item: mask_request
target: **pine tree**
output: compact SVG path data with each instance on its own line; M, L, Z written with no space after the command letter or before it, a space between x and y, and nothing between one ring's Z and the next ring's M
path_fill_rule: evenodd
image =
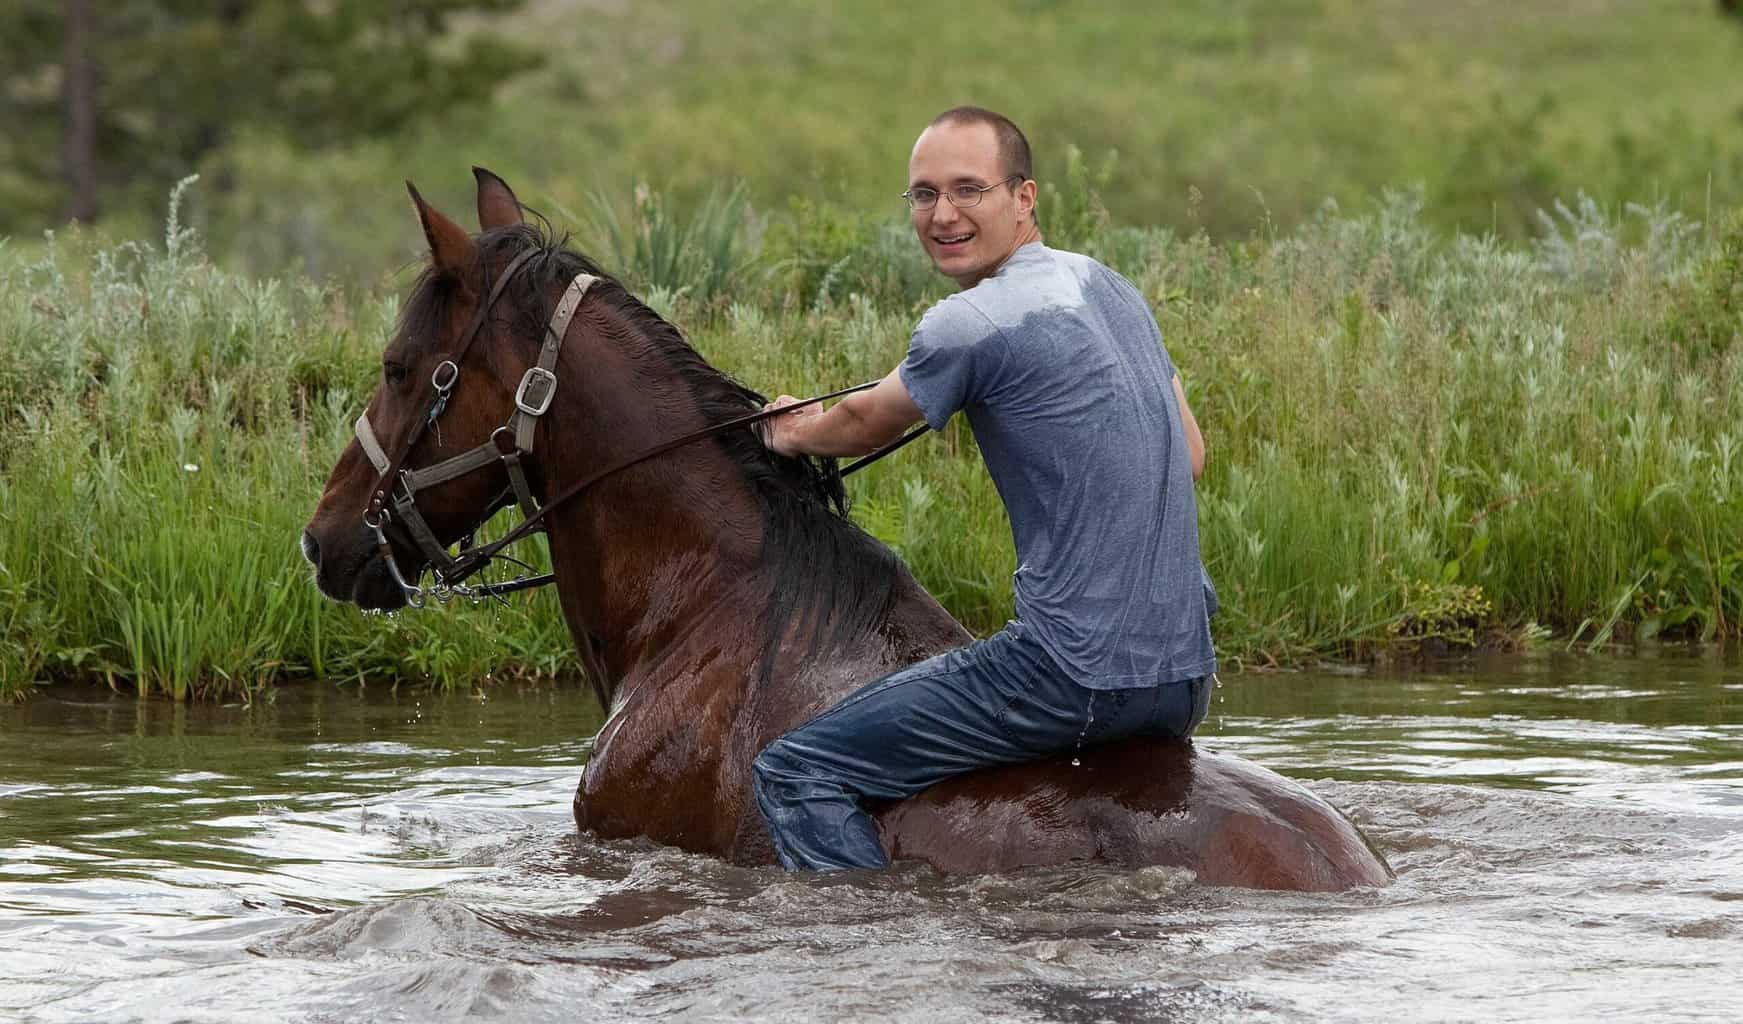
M92 219L111 198L143 193L156 196L244 126L282 134L297 145L315 148L393 132L411 121L486 97L500 82L537 64L536 55L484 31L452 32L457 15L506 13L522 0L132 0L124 5L78 0L10 0L0 55L0 235L36 230L58 219Z

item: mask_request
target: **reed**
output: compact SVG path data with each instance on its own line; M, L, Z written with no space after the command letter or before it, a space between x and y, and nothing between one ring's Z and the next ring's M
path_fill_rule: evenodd
M1426 224L1419 193L1394 193L1353 214L1328 207L1298 230L1228 243L1108 222L1087 169L1062 184L1060 231L1131 278L1152 301L1209 443L1209 470L1198 491L1203 554L1223 598L1214 633L1225 663L1247 667L1488 642L1616 643L1659 636L1699 640L1738 635L1743 604L1743 210L1698 225L1663 207L1608 209L1586 200L1551 210L1529 242L1446 234ZM99 678L144 693L244 696L275 680L308 676L472 686L494 676L561 677L573 671L569 640L549 595L519 599L512 610L455 606L376 618L320 599L296 550L296 536L373 380L397 299L356 295L305 280L259 280L216 266L175 218L160 241L114 245L70 237L28 254L0 247L0 695L59 680ZM611 259L719 365L769 394L818 392L884 374L900 357L918 311L946 290L896 223L805 202L758 217L731 191L692 213L650 194L615 214L618 249L583 230L582 244ZM856 513L970 629L995 630L1011 612L1009 528L966 429L958 423L854 479ZM686 289L683 266L710 283Z

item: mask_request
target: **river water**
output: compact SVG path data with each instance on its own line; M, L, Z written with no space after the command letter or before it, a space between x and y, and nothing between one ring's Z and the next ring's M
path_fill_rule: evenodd
M1334 895L1281 894L1202 887L1185 872L1081 868L955 879L908 865L877 876L795 877L635 843L596 843L574 833L568 804L599 716L582 690L493 688L469 696L320 685L282 687L248 706L186 706L62 688L0 711L0 1021L731 1020L1064 1021L1743 1020L1743 663L1712 649L1612 661L1561 654L1489 659L1428 673L1310 673L1228 677L1199 741L1293 775L1353 816L1399 872L1391 888Z

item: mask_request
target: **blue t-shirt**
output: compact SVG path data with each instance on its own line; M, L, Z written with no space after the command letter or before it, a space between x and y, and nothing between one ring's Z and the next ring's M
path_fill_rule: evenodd
M1050 249L1038 242L1023 246L992 276L930 308L914 332L899 375L931 428L938 431L957 410L964 410L1011 523L1018 563L1014 583L1017 618L1077 683L1099 689L1148 686L1207 676L1216 668L1208 621L1208 578L1201 567L1189 451L1172 386L1174 369L1154 319L1138 291L1121 276L1086 256Z

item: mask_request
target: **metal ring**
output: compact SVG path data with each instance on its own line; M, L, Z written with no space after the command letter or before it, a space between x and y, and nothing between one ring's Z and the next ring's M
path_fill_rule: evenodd
M433 371L431 381L436 390L443 393L450 391L456 383L459 371L456 363L451 360L443 360ZM445 368L449 371L445 382L441 379Z
M391 516L385 508L377 509L367 509L363 514L363 522L366 527L379 532ZM377 517L372 520L371 515Z

